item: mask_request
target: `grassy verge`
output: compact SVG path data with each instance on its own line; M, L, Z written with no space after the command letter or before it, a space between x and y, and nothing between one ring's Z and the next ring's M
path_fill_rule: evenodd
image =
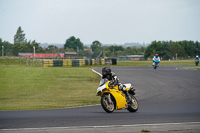
M42 64L40 60L31 59L25 60L27 59L21 59L5 58L0 58L0 66L9 66L13 65L20 66L25 67L23 66L32 67L42 67ZM162 60L159 65L162 66L168 66L172 65L171 66L175 65L179 66L177 65L195 65L194 60L172 60L170 61ZM152 61L117 61L117 65L115 66L152 66ZM92 67L101 67L105 65L103 65L93 65ZM83 66L86 67L90 67L92 66Z
M194 60L172 60L170 61L161 61L159 65L162 66L174 66L178 65L176 66L181 65L195 65L194 62ZM117 64L117 66L152 66L152 63L154 62L150 61L118 61Z
M189 69L196 70L200 70L200 66L196 67L183 67L180 69Z
M0 66L0 110L10 110L39 109L56 108L60 108L73 106L88 105L95 104L99 103L99 97L95 96L97 87L99 83L99 76L94 73L88 68L83 68L79 67L73 68L64 68L60 67L60 68L56 67L52 68L32 67L7 66L6 66Z

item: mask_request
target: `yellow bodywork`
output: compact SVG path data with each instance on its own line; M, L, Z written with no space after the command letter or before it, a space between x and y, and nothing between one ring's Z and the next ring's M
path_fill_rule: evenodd
M126 108L127 106L126 97L125 99L125 94L122 93L122 91L120 91L118 85L114 86L109 86L110 81L106 82L108 83L105 83L106 86L106 90L102 92L98 93L97 94L97 95L102 96L103 96L104 93L109 93L115 98L116 104L115 110L122 109L122 108ZM128 92L128 90L131 88L126 88Z

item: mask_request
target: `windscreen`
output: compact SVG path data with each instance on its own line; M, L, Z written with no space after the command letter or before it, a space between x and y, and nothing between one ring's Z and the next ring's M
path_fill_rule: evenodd
M108 83L108 79L106 78L100 80L100 85L98 86L101 86L105 84L107 81Z

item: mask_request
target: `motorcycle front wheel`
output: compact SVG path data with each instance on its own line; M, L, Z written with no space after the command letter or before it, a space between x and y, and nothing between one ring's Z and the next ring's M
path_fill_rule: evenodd
M154 66L154 69L158 68L157 67L156 63Z
M115 108L114 103L115 102L111 100L111 95L109 100L109 95L103 95L101 98L101 104L104 110L108 113L112 113L113 112Z
M129 105L128 106L127 110L130 112L136 112L137 111L139 106L138 103L137 99L132 95L131 94L131 98L132 98L134 102Z

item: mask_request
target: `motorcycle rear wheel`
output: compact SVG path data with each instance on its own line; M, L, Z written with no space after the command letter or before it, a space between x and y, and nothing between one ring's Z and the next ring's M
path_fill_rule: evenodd
M131 97L134 101L135 102L129 105L128 106L127 110L130 112L136 112L137 111L139 106L138 103L137 99L132 95L131 96Z
M104 110L108 113L112 113L114 110L115 109L114 102L111 100L113 102L109 103L108 96L109 95L103 95L101 98L101 104ZM111 99L112 99L112 98L111 97Z

